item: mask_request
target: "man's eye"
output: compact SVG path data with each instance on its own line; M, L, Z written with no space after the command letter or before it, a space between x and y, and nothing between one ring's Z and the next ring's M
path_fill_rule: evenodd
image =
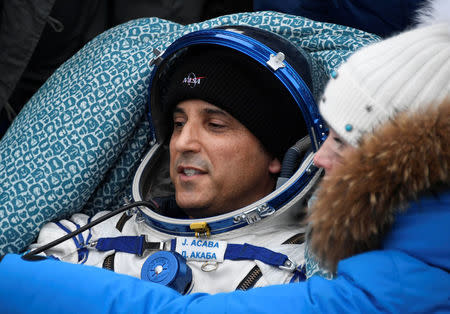
M208 124L212 127L217 128L223 128L224 126L224 125L217 123L211 122Z
M184 126L184 122L182 121L174 121L173 124L174 128L180 128Z
M225 129L226 125L222 123L213 122L209 122L208 125L208 127L214 131L223 131L221 130Z

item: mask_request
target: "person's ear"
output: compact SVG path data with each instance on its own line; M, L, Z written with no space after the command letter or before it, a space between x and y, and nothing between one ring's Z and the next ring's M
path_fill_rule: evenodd
M274 174L278 174L281 170L281 163L278 158L274 157L273 157L269 164L269 173Z

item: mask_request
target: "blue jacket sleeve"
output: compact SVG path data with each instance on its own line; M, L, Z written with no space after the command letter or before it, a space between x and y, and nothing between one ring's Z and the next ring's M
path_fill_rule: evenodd
M250 313L301 312L347 312L363 308L370 309L370 301L365 294L343 278L331 281L314 277L307 282L253 289L245 292L241 291L211 295L199 293L183 296L169 288L95 267L71 264L52 260L25 261L18 255L9 254L0 263L0 303L4 312L11 313L210 313L225 313L246 312Z

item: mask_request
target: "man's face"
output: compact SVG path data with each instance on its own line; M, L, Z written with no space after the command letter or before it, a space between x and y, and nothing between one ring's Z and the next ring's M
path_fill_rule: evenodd
M344 141L334 130L330 129L329 135L318 151L316 153L314 157L314 164L318 167L325 169L325 175L329 174L338 164L342 163L342 154L347 151L356 149L354 147Z
M201 100L189 100L178 103L173 114L173 131L170 143L170 176L175 187L177 204L192 218L212 216L228 212L250 204L260 199L271 192L274 187L274 174L280 171L280 162L265 151L259 141L244 125L220 108Z

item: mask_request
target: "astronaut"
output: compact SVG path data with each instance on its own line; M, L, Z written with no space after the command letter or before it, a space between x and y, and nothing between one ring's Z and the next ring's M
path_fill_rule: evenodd
M314 100L320 93L309 54L280 37L264 30L241 26L234 26L198 31L182 36L151 62L154 68L150 84L149 115L156 142L143 159L135 174L129 203L147 201L147 206L138 206L110 218L47 250L43 254L64 261L96 266L169 286L182 293L201 292L216 293L304 280L304 227L301 222L305 212L304 207L320 174L312 163L313 153L318 149L326 134ZM77 213L70 218L44 225L32 250L74 231L109 212L103 211L92 217Z

